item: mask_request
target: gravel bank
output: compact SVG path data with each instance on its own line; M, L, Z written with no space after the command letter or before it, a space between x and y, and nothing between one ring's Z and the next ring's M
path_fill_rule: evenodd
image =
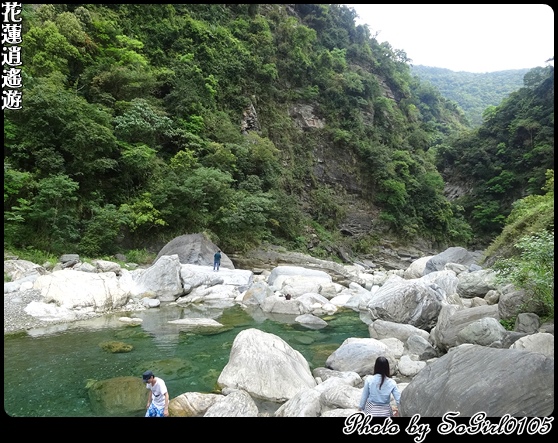
M41 296L39 291L28 290L26 291L19 291L7 293L4 294L4 334L22 331L36 327L41 327L46 323L27 314L24 309L31 301L40 301Z
M42 301L40 291L36 290L28 290L24 291L17 291L4 294L4 334L23 332L31 329L48 327L53 325L68 322L61 320L43 320L30 315L25 312L25 307L33 301ZM76 321L82 319L76 317Z

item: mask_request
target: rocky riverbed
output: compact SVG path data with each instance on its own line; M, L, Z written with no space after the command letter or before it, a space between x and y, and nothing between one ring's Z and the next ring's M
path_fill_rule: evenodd
M292 252L276 246L268 246L264 248L258 248L243 255L231 255L230 257L236 269L251 269L256 275L264 270L270 270L279 265L303 266L312 269L320 269L330 273L335 281L348 286L347 276L342 264L316 258L306 254ZM68 322L60 319L45 320L30 315L25 312L25 306L34 301L41 301L41 295L38 290L29 289L4 293L4 334L45 327ZM398 249L381 248L373 257L362 257L358 262L363 266L372 270L385 269L405 269L411 262L426 253L416 248ZM76 312L76 317L72 321L80 320L103 315L93 312L86 312L82 313Z
M63 320L58 320L46 321L30 315L25 312L25 307L30 303L34 301L41 301L41 294L39 290L32 290L18 291L4 294L4 334L13 333L32 329L45 327L64 322ZM84 314L84 318L88 318Z
M42 297L39 290L29 289L31 290L18 291L4 294L4 334L8 334L34 330L51 328L56 325L61 325L101 317L105 314L101 312L95 312L91 310L86 310L82 312L78 310L73 310L71 318L61 318L54 315L50 318L40 317L29 315L25 310L29 303L42 301ZM131 300L127 305L115 310L112 310L106 314L115 314L115 312L126 312L147 309L142 305Z

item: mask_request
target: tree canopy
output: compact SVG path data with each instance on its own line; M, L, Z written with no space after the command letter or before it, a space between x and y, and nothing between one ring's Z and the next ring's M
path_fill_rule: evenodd
M553 70L546 68L527 73L524 87L485 113L485 123L471 132L462 110L431 85L412 76L406 53L374 39L367 26L355 25L356 11L344 5L218 4L23 4L23 109L4 111L5 178L4 189L5 244L17 248L40 247L55 253L74 251L87 254L112 254L122 249L148 247L185 233L205 232L227 251L242 251L266 241L299 249L318 236L317 256L330 254L331 244L362 245L362 235L344 239L339 228L350 216L354 199L366 206L375 223L367 236L391 236L403 242L421 238L440 244L469 244L476 237L488 242L500 233L514 201L528 194L540 195L547 169L553 169ZM443 192L449 176L472 182L472 193L457 202L448 200Z

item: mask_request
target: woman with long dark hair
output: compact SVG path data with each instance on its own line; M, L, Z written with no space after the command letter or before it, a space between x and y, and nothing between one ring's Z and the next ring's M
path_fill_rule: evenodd
M381 356L376 359L373 375L365 378L363 390L359 406L359 410L376 417L385 417L398 416L398 411L401 395L396 383L390 376L390 368L388 360ZM393 412L390 403L392 394L396 402L398 408Z

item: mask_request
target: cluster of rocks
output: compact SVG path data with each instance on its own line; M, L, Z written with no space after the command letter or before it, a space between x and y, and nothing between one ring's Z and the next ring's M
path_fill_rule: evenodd
M219 328L217 311L239 304L253 316L290 321L311 329L327 328L326 317L344 309L353 309L368 326L370 338L349 338L328 357L324 368L310 369L303 357L278 337L253 329L240 332L234 341L229 361L219 377L220 393L182 393L171 399L171 414L178 416L348 416L356 411L365 377L372 373L375 359L380 355L386 356L402 393L401 414L439 417L450 411L458 411L466 417L482 410L490 416L539 416L553 412L554 335L553 324L542 324L535 313L519 313L530 305L526 294L510 285L498 284L493 271L476 265L477 256L461 248L450 248L442 253L417 259L404 270L374 270L358 264L344 265L318 262L309 258L306 267L302 257L296 266L280 265L270 270L246 270L223 267L216 273L209 264L214 248L197 246L179 254L170 247L149 268L128 270L115 263L97 262L86 269L77 262L71 267L50 271L31 263L5 261L5 269L13 281L5 286L5 333L11 328L6 312L18 305L18 315L46 322L70 322L86 317L121 310L123 322L142 322L126 314L142 309L152 309L166 303L188 306L211 306L211 314L203 315L203 308L195 310L196 315L170 321L178 328ZM90 387L90 397L95 409L106 412L115 407L133 412L144 407L145 387L139 380L103 380ZM516 318L515 331L507 331L498 320ZM110 404L114 396L94 393L117 392L118 404ZM122 405L122 398L129 398L128 404ZM29 328L24 321L17 327ZM183 263L180 258L198 263Z

